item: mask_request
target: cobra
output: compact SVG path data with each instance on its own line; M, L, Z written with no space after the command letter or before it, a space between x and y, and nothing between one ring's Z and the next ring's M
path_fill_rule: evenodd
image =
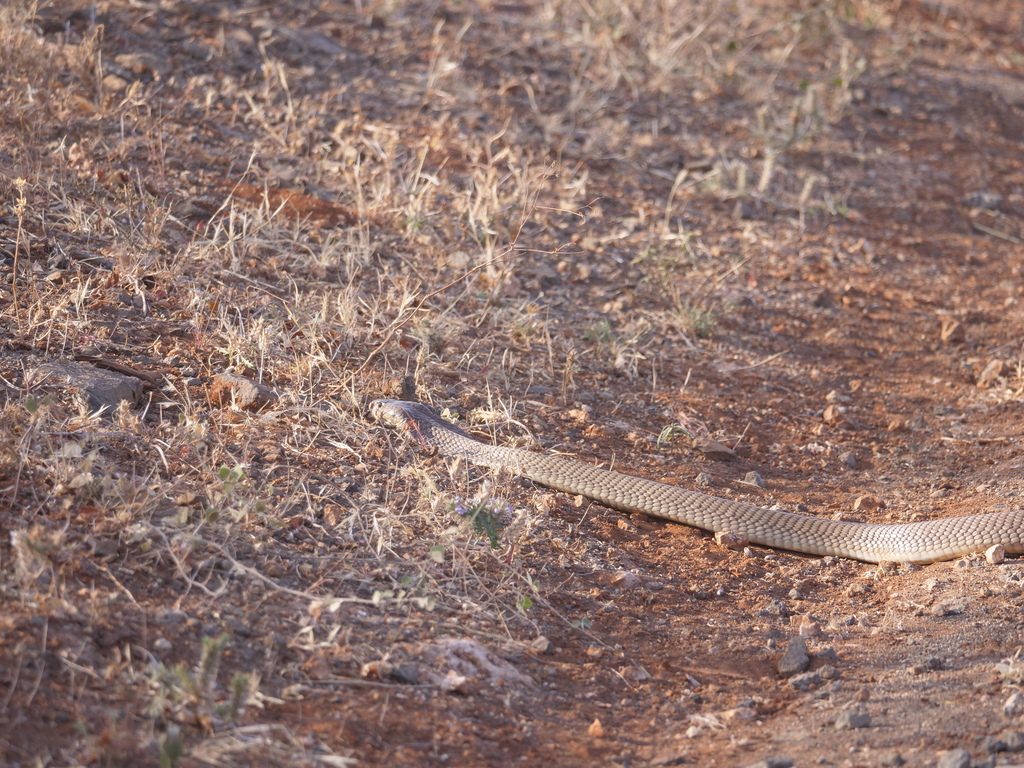
M826 519L759 507L519 448L484 444L419 403L395 400L376 400L371 405L371 414L378 420L404 432L423 445L435 447L441 455L461 457L474 464L505 470L561 492L583 496L619 511L642 513L714 532L734 532L744 535L751 543L813 555L835 555L874 563L886 561L924 563L945 560L983 551L994 545L1002 545L1008 554L1024 554L1024 511L1016 510L900 524L874 524Z

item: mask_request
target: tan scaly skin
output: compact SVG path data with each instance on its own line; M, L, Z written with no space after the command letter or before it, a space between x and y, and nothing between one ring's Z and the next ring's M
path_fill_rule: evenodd
M482 466L500 468L556 490L586 497L620 511L640 512L714 532L728 531L745 535L751 543L815 555L836 555L875 563L885 561L927 563L983 552L993 545L1002 545L1008 554L1024 554L1024 510L949 518L915 523L882 525L830 520L762 508L518 448L495 446L482 443L438 416L421 403L379 399L371 404L371 414L378 420L404 432L423 445L432 446L445 456L460 457Z

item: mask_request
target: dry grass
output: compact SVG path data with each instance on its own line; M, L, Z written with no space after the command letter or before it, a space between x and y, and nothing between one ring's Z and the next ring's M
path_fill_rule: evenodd
M659 357L666 337L695 358L710 353L749 276L747 252L763 252L752 223L729 233L702 230L699 212L745 205L798 219L793 233L837 215L845 192L804 161L843 119L865 64L855 36L891 23L886 5L832 1L799 13L783 3L738 4L553 0L533 6L295 3L282 10L126 2L22 2L0 8L0 367L2 394L0 592L17 670L0 681L5 717L49 727L38 705L61 710L59 733L43 752L88 764L174 763L186 755L224 765L293 760L344 765L346 745L276 727L260 707L328 679L356 679L381 660L415 655L410 634L462 632L500 648L523 649L552 626L586 628L587 615L564 615L548 598L558 586L544 564L593 556L565 520L547 515L511 484L456 467L445 478L365 418L364 405L409 376L423 397L485 422L499 439L537 435L607 377L624 377L645 404L659 396ZM83 353L115 359L160 377L139 407L98 414L58 391L34 390L25 375L41 362ZM273 387L281 398L259 414L216 407L205 398L210 377L229 370ZM452 517L456 497L512 501L513 519L490 534ZM70 616L89 624L91 640L76 646ZM31 747L12 737L9 759L28 760ZM61 649L60 661L39 661L48 641ZM651 442L670 416L650 417ZM59 686L43 670L62 663Z

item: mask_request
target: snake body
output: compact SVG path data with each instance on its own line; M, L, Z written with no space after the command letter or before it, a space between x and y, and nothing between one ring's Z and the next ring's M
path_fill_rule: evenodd
M1024 554L1024 511L1017 510L902 524L872 524L824 519L758 507L519 448L488 445L477 440L463 430L441 418L423 404L394 400L377 400L370 406L373 417L406 433L425 446L431 446L444 455L463 458L477 465L502 469L558 491L583 496L619 511L638 512L714 532L727 531L744 534L751 543L814 555L834 555L876 563L886 561L928 563L984 551L994 545L1002 545L1008 554Z

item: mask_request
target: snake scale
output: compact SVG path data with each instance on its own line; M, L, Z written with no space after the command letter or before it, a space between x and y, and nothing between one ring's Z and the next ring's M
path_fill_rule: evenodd
M462 457L473 464L502 469L558 491L583 496L619 511L640 512L713 532L728 531L744 534L751 543L813 555L835 555L874 563L886 561L925 563L945 560L983 551L998 543L1010 554L1024 554L1024 511L1016 510L901 524L872 524L825 519L762 508L523 449L484 444L419 403L394 400L377 400L371 404L371 413L377 420L405 432L421 444L435 447L443 456Z

